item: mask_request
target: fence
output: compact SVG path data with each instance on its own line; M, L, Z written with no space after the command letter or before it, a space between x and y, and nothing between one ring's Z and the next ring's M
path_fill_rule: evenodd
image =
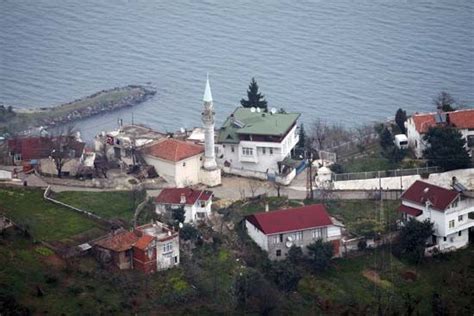
M423 168L401 169L392 170L376 171L362 172L354 173L350 173L332 174L332 180L335 181L359 180L379 178L396 177L436 173L442 170L438 167L421 167Z

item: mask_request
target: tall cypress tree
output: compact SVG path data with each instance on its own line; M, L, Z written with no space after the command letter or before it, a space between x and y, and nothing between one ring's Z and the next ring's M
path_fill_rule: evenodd
M259 93L259 88L257 83L253 77L249 85L247 92L248 99L246 101L243 97L240 102L242 106L246 108L256 107L261 108L267 111L267 102L264 98L263 94Z
M401 132L402 133L406 133L406 129L404 124L407 119L406 111L402 110L404 109L399 108L396 113L395 117L395 121L399 128Z

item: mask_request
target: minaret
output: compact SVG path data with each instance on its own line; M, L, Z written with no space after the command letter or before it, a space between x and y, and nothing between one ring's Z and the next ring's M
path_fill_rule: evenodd
M204 108L202 114L202 120L204 125L205 133L205 157L203 167L207 170L214 170L218 167L215 159L214 138L214 118L213 103L211 91L209 81L209 77L207 76L206 86L203 98L204 104Z

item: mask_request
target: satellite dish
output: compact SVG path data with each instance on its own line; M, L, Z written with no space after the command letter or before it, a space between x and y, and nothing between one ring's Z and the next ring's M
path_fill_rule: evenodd
M287 248L291 248L293 245L293 243L289 241L288 240L285 244L285 245Z
M271 108L270 112L273 114L277 113L277 109L273 107L274 108Z
M183 223L181 221L179 224L179 228L183 228Z
M292 242L293 240L294 239L290 236L288 236L287 239L288 242Z
M262 112L261 111L261 110L258 106L256 109L257 114L258 113Z
M256 110L256 108L255 107L251 107L250 110L253 114Z

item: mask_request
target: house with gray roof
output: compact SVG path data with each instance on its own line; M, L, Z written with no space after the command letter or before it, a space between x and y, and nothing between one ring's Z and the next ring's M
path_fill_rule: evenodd
M275 111L265 112L259 109L238 107L226 120L218 132L216 144L216 150L217 162L224 172L249 177L264 179L275 178L278 183L289 184L296 174L294 163L291 159L291 153L299 140L299 136L297 132L297 121L300 115L299 113L279 113Z

